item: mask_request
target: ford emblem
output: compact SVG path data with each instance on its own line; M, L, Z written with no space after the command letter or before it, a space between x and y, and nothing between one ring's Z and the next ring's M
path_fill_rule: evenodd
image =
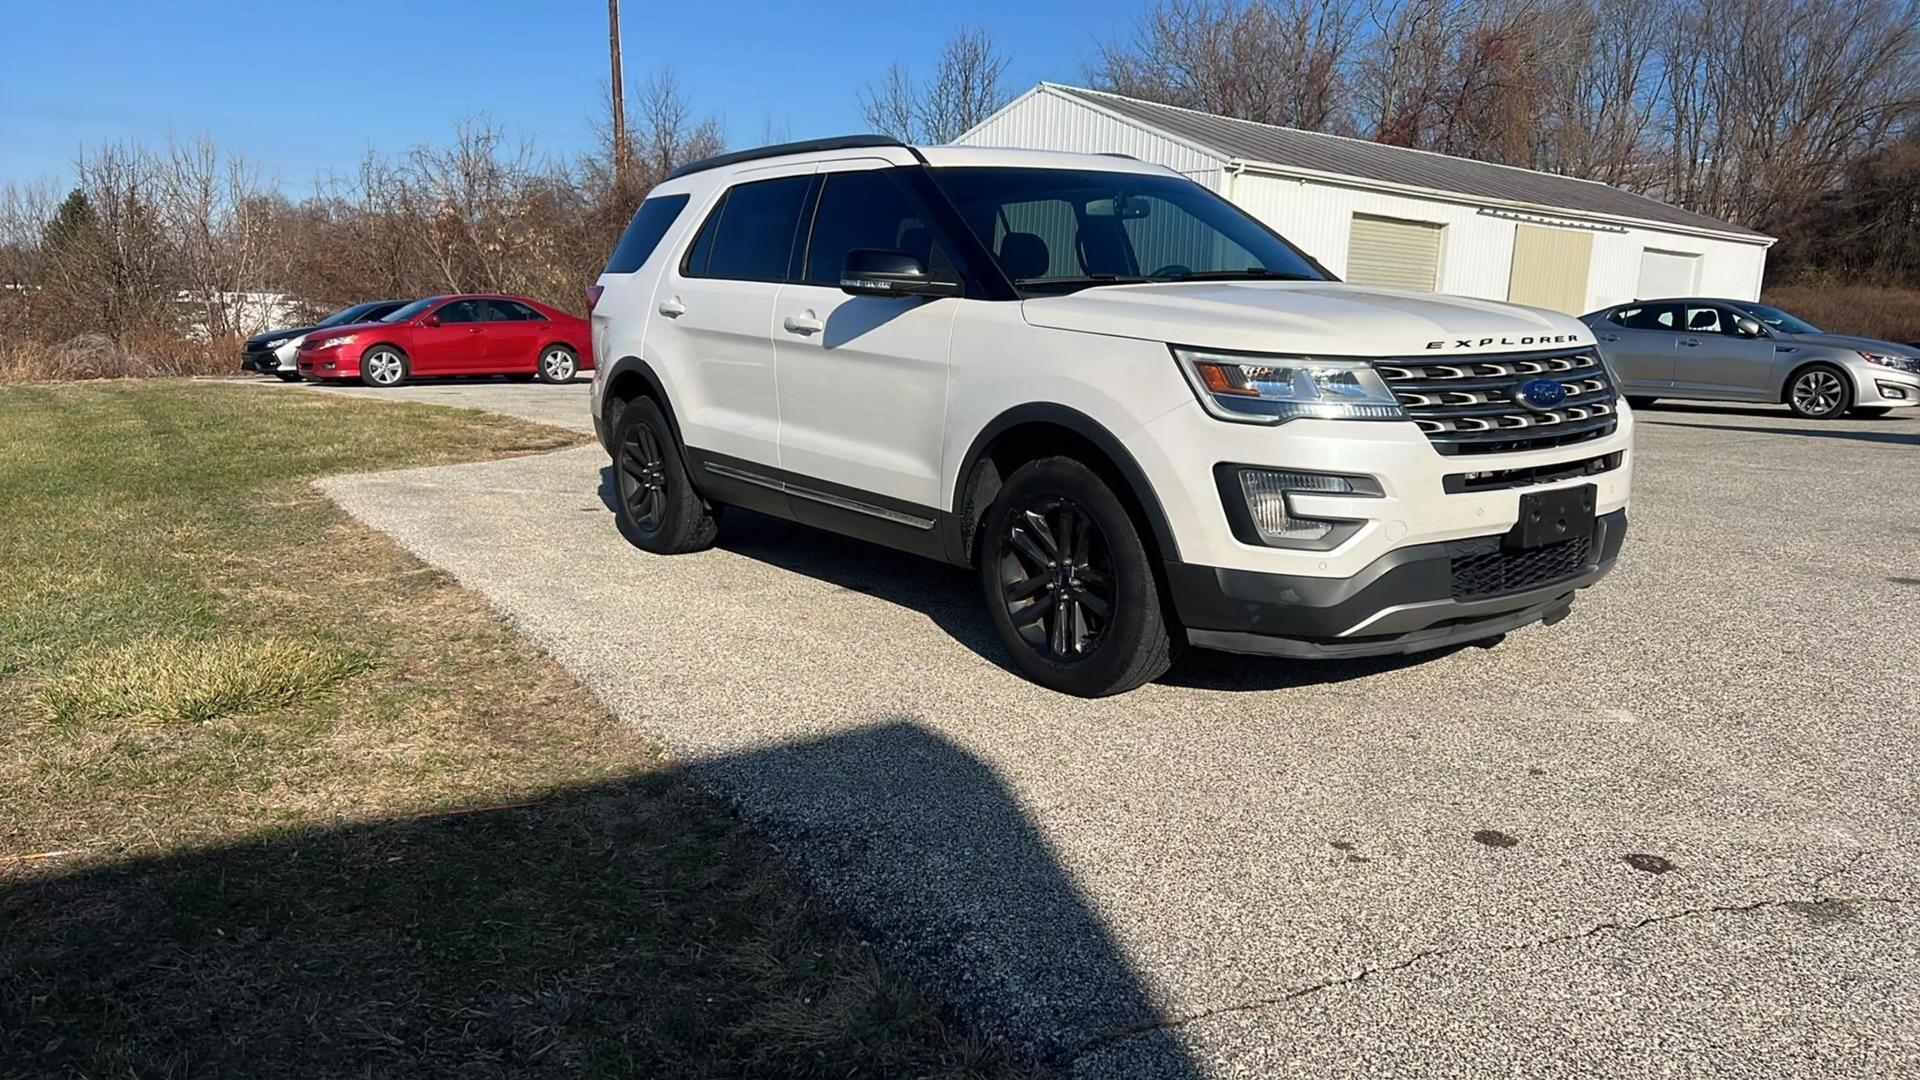
M1567 396L1566 387L1560 381L1549 379L1538 379L1527 382L1518 388L1517 400L1530 409L1545 410L1553 408L1563 402Z

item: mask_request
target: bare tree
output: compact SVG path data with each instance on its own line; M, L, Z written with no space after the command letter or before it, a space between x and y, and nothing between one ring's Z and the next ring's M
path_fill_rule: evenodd
M1142 13L1129 38L1103 44L1086 73L1093 86L1129 96L1250 120L1312 130L1349 130L1353 124L1350 80L1364 0L1160 0Z
M863 119L875 131L908 141L946 144L980 123L1009 100L1002 81L1010 59L999 51L990 32L983 27L957 29L945 44L932 79L916 85L903 65L895 61L882 79L855 93Z
M248 295L284 282L291 254L278 229L284 203L258 170L236 155L222 155L210 137L187 143L170 140L165 156L158 160L155 172L159 213L176 252L175 271L190 303L197 307L197 322L211 338L242 336L265 329L264 321L272 317L272 307L249 301Z

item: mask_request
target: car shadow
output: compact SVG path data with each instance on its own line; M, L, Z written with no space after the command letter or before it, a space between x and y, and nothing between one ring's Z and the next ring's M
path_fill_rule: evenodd
M954 640L988 662L1017 674L987 614L978 582L971 572L852 538L736 508L727 509L717 548L922 614ZM1241 655L1187 647L1159 683L1186 688L1233 692L1271 691L1360 679L1423 663L1458 648L1416 654L1351 660L1305 661ZM597 494L610 513L618 508L611 465L602 468Z
M725 1075L793 1076L902 1075L901 1037L955 1046L986 1037L1018 1072L1060 1069L1088 1048L1125 1056L1135 1077L1196 1078L1201 1072L1169 1032L1132 962L991 766L910 718L878 716L865 728L482 808L324 828L277 829L253 841L42 876L0 888L0 1059L8 1076L137 1074L326 1076ZM859 972L868 943L933 998L944 1023L906 1029L903 991Z
M1825 426L1766 427L1734 424L1684 423L1663 420L1658 422L1658 426L1720 431L1729 431L1799 437L1831 439L1893 445L1920 446L1920 431L1909 433L1874 431Z

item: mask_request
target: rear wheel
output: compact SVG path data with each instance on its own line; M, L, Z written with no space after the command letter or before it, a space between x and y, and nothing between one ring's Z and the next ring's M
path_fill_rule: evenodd
M989 509L981 534L979 571L991 618L1016 667L1032 681L1056 691L1088 697L1106 696L1134 689L1167 671L1175 652L1150 558L1135 523L1118 498L1091 468L1072 458L1049 457L1023 465L1012 474Z
M537 369L538 377L544 382L555 384L570 382L578 371L578 359L571 348L563 345L552 345L543 350Z
M637 547L658 554L679 554L703 549L711 545L718 533L719 506L708 504L693 488L671 428L655 401L643 396L629 403L618 416L613 443L617 519L621 532Z
M382 345L369 350L362 357L360 363L360 377L363 384L374 387L389 388L403 385L410 373L410 364L404 353L394 347Z
M1833 419L1845 413L1852 406L1852 390L1846 375L1836 367L1819 364L1811 366L1796 374L1788 387L1787 404L1796 415L1810 419Z
M1626 399L1629 406L1635 409L1642 409L1652 405L1658 400L1654 397L1646 396L1627 395Z

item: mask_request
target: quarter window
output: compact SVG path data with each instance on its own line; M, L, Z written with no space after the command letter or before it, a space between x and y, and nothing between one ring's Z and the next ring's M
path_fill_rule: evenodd
M644 201L621 238L606 268L606 273L633 273L641 268L688 202L688 196L683 194L651 198Z
M786 280L803 203L813 177L797 176L742 184L732 188L704 226L691 251L685 272L691 276L774 282Z
M919 259L938 277L950 277L949 264L938 250L931 234L915 207L885 169L828 174L825 180L811 234L803 279L810 284L837 286L849 250L864 248L905 251Z

